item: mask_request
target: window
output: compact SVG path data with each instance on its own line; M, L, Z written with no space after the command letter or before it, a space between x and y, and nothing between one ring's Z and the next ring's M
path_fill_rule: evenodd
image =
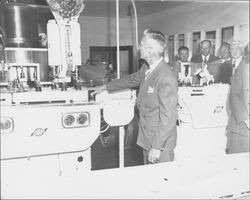
M211 46L212 44L211 49L210 53L214 55L215 53L215 43L216 35L216 31L209 31L207 32L206 33L206 39L210 40L211 42Z
M185 45L185 38L184 34L179 34L179 48Z
M168 43L168 50L169 58L169 62L173 62L174 60L174 35L170 35L172 36L169 36Z
M234 29L232 25L231 27L228 27L222 28L222 42L226 42L230 43L230 42L233 38L234 33Z
M200 32L194 32L193 35L192 45L192 49L193 55L199 54L200 52Z
M116 47L112 47L94 46L90 46L90 64L95 66L103 70L107 70L110 64L112 64L113 70L115 74L114 73L114 78L116 78L117 70L117 57L116 59L117 54ZM125 75L133 73L133 47L131 46L120 46L120 75L121 77ZM101 73L92 77L99 78L101 75ZM101 81L100 79L99 82Z

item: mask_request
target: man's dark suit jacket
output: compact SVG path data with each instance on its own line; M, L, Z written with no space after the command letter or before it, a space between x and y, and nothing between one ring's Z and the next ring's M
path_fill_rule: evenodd
M203 61L201 54L197 55L196 55L191 58L191 62L198 63L202 63ZM220 59L220 58L211 54L210 55L208 61L207 60L208 63L216 61Z
M207 68L210 74L213 75L214 79L214 83L223 83L230 84L233 71L233 67L232 62L231 60L227 61L223 62L225 63L218 63L216 62L208 64L208 68Z
M230 61L226 61L219 66L219 68L217 76L215 78L215 83L225 83L230 84L231 82L232 75L233 71L233 67L231 59Z
M177 113L178 85L176 76L167 63L163 59L159 64L151 73L145 81L145 72L147 68L144 64L139 71L132 74L108 83L107 86L107 90L111 92L127 88L131 88L133 87L140 86L137 101L137 106L139 110L139 131L138 135L137 144L144 149L148 151L152 148L156 149L161 150L165 149L170 151L174 149L176 145L177 133L176 127Z

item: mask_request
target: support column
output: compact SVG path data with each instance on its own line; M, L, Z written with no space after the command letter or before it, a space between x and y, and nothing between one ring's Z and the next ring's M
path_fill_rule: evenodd
M185 42L184 40L185 47L186 45L189 49L189 61L191 59L192 55L192 32L189 32L185 34Z
M235 25L234 28L234 34L233 39L236 40L240 40L240 25Z
M201 33L200 36L200 41L202 41L206 39L206 32L204 31L199 32Z
M216 30L215 43L215 55L218 55L218 53L221 43L222 39L221 28L217 28Z
M176 56L178 54L179 42L178 34L175 34L174 37L174 56Z

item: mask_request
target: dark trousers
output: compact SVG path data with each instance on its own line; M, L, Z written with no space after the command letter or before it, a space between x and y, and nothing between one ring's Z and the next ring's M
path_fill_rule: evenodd
M227 140L226 153L228 154L235 153L248 152L250 151L249 146L249 136L247 136L236 133L229 131L227 134Z

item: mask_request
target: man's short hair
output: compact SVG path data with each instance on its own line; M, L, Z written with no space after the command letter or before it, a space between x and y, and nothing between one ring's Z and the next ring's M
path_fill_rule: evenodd
M230 47L234 46L239 47L243 49L244 46L242 42L238 40L234 40L230 43Z
M150 29L146 29L145 31L144 29L143 35L146 36L147 36L157 41L161 46L163 50L165 49L166 45L165 37L164 34L159 31Z
M178 52L179 54L181 50L187 50L189 53L189 48L185 46L181 46L178 50Z
M204 42L208 42L210 47L212 46L212 45L211 41L206 39L206 40L201 41L201 46Z

